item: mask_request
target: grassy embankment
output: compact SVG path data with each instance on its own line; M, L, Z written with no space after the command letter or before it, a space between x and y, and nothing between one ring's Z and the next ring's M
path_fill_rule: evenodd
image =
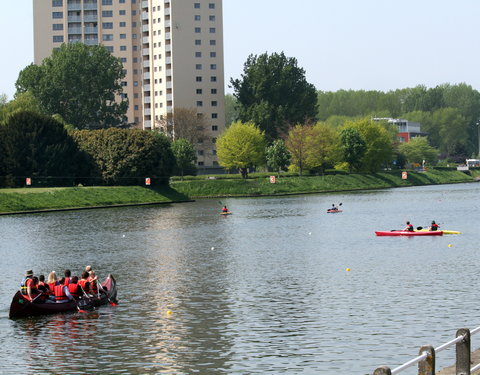
M319 176L307 176L303 177L293 176L277 178L275 184L270 183L268 174L259 174L257 178L242 179L237 175L225 175L219 176L215 179L210 179L206 176L198 176L181 181L177 180L171 182L170 187L156 188L149 188L137 186L125 187L92 187L0 189L0 213L7 213L46 210L70 209L125 205L164 203L207 197L229 197L294 194L351 191L367 189L374 189L420 185L457 183L474 181L474 178L456 170L432 170L424 173L408 172L408 180L402 180L400 171L369 174L342 174Z
M391 172L381 172L373 174L342 174L311 177L281 177L276 179L276 183L270 183L268 177L244 180L238 179L225 179L223 175L221 179L208 180L203 176L197 176L195 179L171 182L170 187L192 198L230 196L230 197L241 196L274 195L325 192L350 191L358 190L436 184L444 184L466 182L473 182L474 178L456 170L432 170L423 173L409 172L406 180L401 179L401 171Z
M86 208L119 205L149 204L154 203L166 203L174 201L188 201L188 197L168 187L156 188L148 188L136 186L128 187L83 187L61 188L30 188L8 189L0 189L0 213L6 213L41 210L70 209Z

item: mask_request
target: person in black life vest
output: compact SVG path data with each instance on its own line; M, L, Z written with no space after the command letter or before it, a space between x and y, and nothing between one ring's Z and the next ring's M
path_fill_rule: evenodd
M228 212L228 209L226 205L224 207L223 205L222 212L224 213Z
M413 233L414 229L414 228L412 224L408 221L406 223L407 226L402 230L407 231L412 231Z
M430 231L437 231L439 227L439 225L434 222L436 221L432 221L431 226L427 229Z

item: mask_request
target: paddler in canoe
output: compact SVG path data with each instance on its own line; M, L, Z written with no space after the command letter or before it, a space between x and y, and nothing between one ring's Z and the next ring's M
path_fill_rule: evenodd
M439 229L439 225L433 220L431 224L428 229L430 231L435 231Z
M414 230L414 228L412 224L408 221L406 223L406 227L402 230L405 231L409 231L413 232Z

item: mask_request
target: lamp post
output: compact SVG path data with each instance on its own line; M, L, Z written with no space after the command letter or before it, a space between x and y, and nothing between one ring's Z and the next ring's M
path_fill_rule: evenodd
M477 157L480 157L480 119L476 122L478 137L478 153Z

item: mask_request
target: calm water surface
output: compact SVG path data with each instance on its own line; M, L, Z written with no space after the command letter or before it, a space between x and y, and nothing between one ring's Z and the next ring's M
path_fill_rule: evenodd
M393 368L416 356L421 345L431 344L435 347L454 338L457 328L480 326L480 311L478 305L479 257L478 234L480 183L395 189L351 194L319 195L274 198L207 200L167 206L127 208L0 217L0 271L3 276L0 288L0 374L367 374L383 363ZM32 268L36 274L69 268L78 274L86 264L92 264L102 279L110 272L117 278L120 304L116 307L103 307L94 312L59 315L19 320L8 320L9 304L25 270ZM442 228L462 231L463 235L419 238L375 237L374 230L400 229L408 219L416 226L427 226L433 218ZM440 368L454 363L454 350L439 353L437 363ZM343 202L342 214L326 214L326 207ZM227 204L234 214L226 217L219 215L221 204ZM480 347L480 337L473 336L473 347Z

